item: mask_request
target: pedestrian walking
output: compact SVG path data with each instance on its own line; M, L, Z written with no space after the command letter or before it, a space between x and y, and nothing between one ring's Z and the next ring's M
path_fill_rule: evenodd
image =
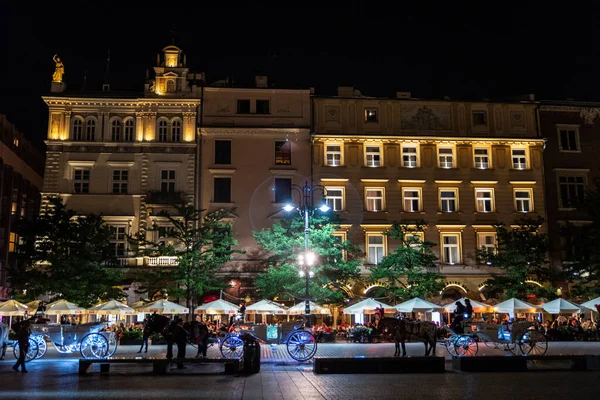
M27 320L20 322L17 328L16 333L19 346L19 357L16 364L12 367L17 373L19 370L19 365L21 368L21 373L28 373L25 363L26 354L28 350L29 346L30 328L30 322Z

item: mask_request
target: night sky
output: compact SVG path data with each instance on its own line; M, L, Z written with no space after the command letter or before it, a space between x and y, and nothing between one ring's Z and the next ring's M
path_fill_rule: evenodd
M446 2L442 7L433 2L401 2L392 2L397 8L388 8L384 2L343 3L345 8L283 8L284 2L257 2L251 7L179 7L168 9L169 2L162 3L162 8L139 8L114 6L119 2L97 2L103 6L90 6L91 2L54 2L56 8L38 7L29 2L25 6L3 5L0 28L0 111L35 143L41 143L46 133L47 109L40 96L48 93L54 67L53 54L58 53L65 65L65 81L70 89L80 89L87 69L87 91L100 90L108 51L111 55L111 86L113 90L142 91L146 69L151 70L161 49L174 41L187 55L188 65L193 72L205 72L208 83L231 76L236 83L252 83L254 75L269 75L269 82L280 88L316 88L317 94L335 94L337 86L353 86L368 96L394 96L396 91L411 91L414 97L431 98L498 99L506 96L535 93L537 99L555 99L600 100L600 74L598 66L600 47L600 7L592 2L561 2L557 7L550 2Z

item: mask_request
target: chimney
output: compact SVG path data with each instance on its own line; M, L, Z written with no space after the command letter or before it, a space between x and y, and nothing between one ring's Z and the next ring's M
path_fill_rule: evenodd
M255 81L257 89L258 88L268 88L268 77L266 76L255 76Z
M337 90L337 95L340 97L353 97L354 88L352 87L338 87Z
M399 99L410 99L411 97L411 92L396 92L396 97Z

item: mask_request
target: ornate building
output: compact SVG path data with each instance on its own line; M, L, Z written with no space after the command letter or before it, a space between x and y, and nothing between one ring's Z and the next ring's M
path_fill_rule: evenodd
M284 202L291 197L293 184L301 185L310 178L310 156L311 152L310 129L310 90L274 89L269 87L266 76L256 76L255 87L205 87L203 99L203 115L201 127L199 194L200 208L212 211L221 208L235 208L233 223L234 234L239 243L237 248L245 254L234 254L230 263L224 266L222 273L230 282L232 296L243 297L252 292L253 286L252 280L260 269L258 262L260 255L251 232L270 227L275 219L280 218Z
M314 141L313 156L314 179L326 187L329 204L341 215L344 225L340 234L365 250L365 266L377 263L397 245L382 234L394 222L423 220L428 225L423 238L437 244L434 250L439 256L439 271L446 276L446 295L462 296L467 292L479 292L486 298L486 289L482 284L494 269L476 262L475 248L493 248L496 242L493 225L497 223L513 224L524 215L545 216L543 160L543 141L537 135L536 104L532 101L498 102L475 102L413 99L409 93L399 92L396 98L375 98L363 96L352 88L338 88L338 96L313 96ZM361 294L368 293L368 288L361 288Z
M19 238L15 230L16 219L23 218L34 220L37 216L39 211L40 197L44 160L43 153L37 149L8 121L4 115L0 114L0 192L2 200L0 204L0 300L5 300L10 296L8 284L6 267L16 262L14 255Z
M102 92L68 92L64 82L52 82L52 95L42 96L49 109L49 120L46 144L47 150L43 196L60 195L68 207L82 213L103 213L106 223L113 227L115 252L122 266L135 267L150 265L171 264L176 261L168 257L143 257L129 246L126 235L142 231L156 222L160 227L161 221L157 213L174 201L196 202L196 125L201 92L194 82L179 48L175 46L167 46L157 58L154 81L147 81L141 93L112 92L109 83L105 82ZM152 231L154 241L166 240L160 231Z

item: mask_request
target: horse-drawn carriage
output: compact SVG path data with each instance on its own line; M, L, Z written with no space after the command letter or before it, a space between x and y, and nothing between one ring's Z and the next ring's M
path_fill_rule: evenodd
M0 361L4 358L6 350L9 346L13 347L13 353L15 358L19 358L19 345L17 340L9 340L9 328L7 324L0 323ZM36 358L39 351L38 345L35 339L31 338L30 337L28 350L25 357L25 361L28 362Z
M31 324L31 332L30 339L34 341L38 349L35 358L41 358L46 352L47 348L46 339L50 341L58 352L63 354L67 354L79 351L83 358L106 358L112 356L115 352L118 345L118 341L114 332L103 331L106 327L106 323L99 323L95 322L75 325L50 323L46 324Z
M536 328L534 323L525 321L513 323L510 327L506 325L480 322L472 322L469 320L462 321L463 333L456 332L447 327L445 329L449 332L449 336L445 340L446 349L451 355L460 356L473 356L477 354L478 350L478 343L483 343L488 347L511 352L516 355L543 355L547 352L548 345L546 337L540 332Z

